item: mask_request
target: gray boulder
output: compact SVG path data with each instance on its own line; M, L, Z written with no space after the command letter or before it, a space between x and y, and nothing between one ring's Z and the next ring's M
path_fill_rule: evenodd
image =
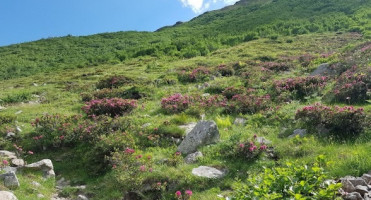
M355 191L355 188L353 184L348 180L343 180L342 183L342 188L345 192L350 193Z
M77 196L77 200L90 200L85 196L80 194L80 195Z
M347 176L345 177L340 179L342 182L342 184L344 180L348 180L349 182L353 184L354 187L359 186L357 185L367 186L367 185L364 179L360 177L357 177Z
M12 193L7 191L0 191L0 199L3 200L18 200L16 196Z
M13 152L8 151L4 150L0 150L0 155L1 157L5 157L11 159L16 159L17 157L15 153Z
M305 137L307 133L307 130L305 129L297 129L292 132L294 133L289 136L288 137L288 138L292 138L297 136L298 135L301 137Z
M357 187L356 185L355 192L361 193L360 194L363 196L368 193L368 188L369 187L365 186L358 185Z
M201 121L197 123L197 124L192 130L185 138L182 142L178 147L178 151L182 153L183 154L187 155L191 153L196 152L198 147L205 145L212 144L218 142L220 139L219 131L215 122L213 121Z
M198 123L192 122L184 125L181 125L178 127L185 130L185 135L188 135L193 129L197 124Z
M197 168L195 168L192 170L192 174L200 177L211 178L221 178L226 175L226 171L219 170L215 168L205 166L201 166Z
M329 76L337 74L335 73L337 72L333 69L331 69L330 65L328 63L324 63L320 65L309 75L312 76Z
M16 158L18 159L13 159L11 160L11 164L16 167L20 167L25 165L25 163L23 159L20 159Z
M30 164L23 166L26 168L41 170L44 172L44 177L46 178L55 177L54 167L53 166L52 161L49 159L43 159L43 160Z
M371 175L369 174L363 174L362 178L366 181L367 184L371 184Z
M197 162L197 160L199 157L203 157L203 155L200 151L196 151L198 152L192 153L186 156L184 160L186 162L184 163L191 164Z
M13 172L7 172L9 173L1 174L0 176L0 180L3 180L4 182L4 186L10 189L15 189L19 187L20 185L17 177L15 173Z

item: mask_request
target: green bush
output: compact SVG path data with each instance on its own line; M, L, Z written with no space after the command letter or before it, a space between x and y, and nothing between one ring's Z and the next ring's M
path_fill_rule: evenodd
M29 101L31 98L31 93L27 92L20 92L22 93L17 93L9 95L6 96L0 99L0 104L8 104L24 102Z
M118 88L118 87L126 85L133 82L133 80L132 79L125 76L119 75L114 75L101 80L96 84L97 89L110 88L110 89L114 88Z
M233 200L243 200L266 199L296 199L300 200L311 199L320 199L327 200L342 199L337 197L338 191L341 187L341 183L324 183L329 178L323 168L325 166L322 155L317 159L318 161L308 165L304 165L300 163L294 163L286 162L282 167L265 168L263 173L257 174L253 174L247 179L246 183L240 183L236 188Z

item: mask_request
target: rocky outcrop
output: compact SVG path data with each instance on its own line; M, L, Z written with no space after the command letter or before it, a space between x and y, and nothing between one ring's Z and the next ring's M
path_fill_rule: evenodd
M192 174L200 177L211 178L221 178L225 176L226 174L226 170L221 170L211 167L205 166L201 166L197 168L195 168L192 170Z
M0 176L0 180L3 180L4 182L4 186L10 189L15 189L19 187L20 185L20 184L16 175L14 172L7 172L9 173L1 174Z
M201 157L203 157L203 155L200 151L196 151L198 152L192 153L186 156L184 160L185 162L185 163L189 164L196 163L198 158Z
M371 180L371 174L363 174L363 176L361 177L357 177L347 176L340 179L341 183L342 183L342 187L341 191L343 199L348 200L366 200L370 199L371 195L371 184L370 186Z
M189 134L187 134L185 138L182 142L178 147L178 151L186 155L193 153L197 151L198 147L205 145L212 144L218 142L220 139L219 131L215 122L213 121L201 121L197 123L197 124L192 130Z
M178 127L185 130L185 135L189 134L197 124L198 123L193 122L183 125L181 125Z
M320 65L309 75L312 76L329 76L336 75L336 71L333 69L331 67L328 63L324 63Z

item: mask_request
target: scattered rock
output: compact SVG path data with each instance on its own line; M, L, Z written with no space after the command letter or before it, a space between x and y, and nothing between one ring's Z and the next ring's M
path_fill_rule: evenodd
M261 137L257 137L256 140L258 143L263 144L271 144L272 142L271 141L266 139L267 138Z
M189 134L187 134L185 138L179 146L178 151L186 155L197 151L197 148L201 146L215 143L219 141L220 139L219 131L215 122L213 121L201 121L197 123L197 124L192 130Z
M142 127L143 129L148 127L151 126L151 123L146 123L142 125Z
M205 97L207 97L211 95L209 93L205 93L200 96Z
M333 69L331 69L330 65L328 63L324 63L320 65L309 75L311 76L315 76L319 75L322 76L335 75L336 73L337 72Z
M32 85L36 87L39 86L37 83L32 83Z
M17 133L21 133L22 131L22 129L18 126L16 126L16 129Z
M20 110L15 113L17 115L22 113L24 111Z
M356 192L351 192L353 193L348 193L342 198L345 200L363 200L362 196L360 194Z
M0 199L3 200L18 200L16 196L12 193L7 191L0 191Z
M346 180L347 180L353 184L353 186L359 186L357 185L367 186L367 185L364 179L360 177L357 177L347 176L345 177L340 179L341 181Z
M0 111L3 110L7 109L6 108L0 105Z
M31 184L36 187L40 187L41 185L41 184L35 181L32 181Z
M184 163L191 164L197 162L197 160L199 157L203 157L203 155L200 151L196 151L198 152L192 153L186 156L184 160L186 162Z
M5 171L5 173L13 172L16 173L17 171L17 167L13 167L7 166L5 167L1 170Z
M23 159L20 159L16 158L18 159L13 159L11 160L11 164L16 167L20 167L25 165L25 163Z
M297 129L292 132L294 133L289 136L288 137L288 138L292 138L297 136L298 134L301 138L302 137L306 136L307 132L307 130L305 129Z
M17 135L16 134L12 132L8 132L6 136L8 138L13 138Z
M15 189L19 187L20 185L17 177L15 173L13 172L7 172L9 173L2 174L0 175L0 179L4 181L5 188L6 187L10 189Z
M70 181L67 180L63 177L57 181L56 182L56 188L59 189L63 189L65 187L70 185Z
M192 170L192 174L198 176L208 178L220 178L224 176L225 176L226 172L224 171L218 170L218 169L206 166L201 166L197 168L195 168Z
M55 174L53 165L51 160L49 159L43 159L43 160L30 164L26 165L25 168L38 169L42 170L44 173L44 177L46 178L55 177Z
M193 129L197 124L198 123L192 122L184 125L180 125L179 128L181 128L185 130L185 134L188 135Z
M0 156L2 157L6 157L10 159L16 159L17 157L15 153L13 152L8 151L4 150L0 150Z
M85 196L80 194L80 195L77 196L77 200L90 200Z
M235 126L236 125L244 126L246 124L247 120L243 118L236 118L234 122Z
M179 138L177 138L171 137L171 139L176 145L177 143L177 145L181 143L181 139Z
M361 194L363 196L368 193L368 187L366 186L359 185L355 187L355 192L357 192Z
M44 198L46 197L42 194L38 194L37 197L40 198Z

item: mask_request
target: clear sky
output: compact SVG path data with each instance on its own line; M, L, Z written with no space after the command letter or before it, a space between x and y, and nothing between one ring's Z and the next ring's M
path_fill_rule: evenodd
M0 0L0 46L36 40L51 37L65 36L69 34L76 36L107 32L125 31L129 30L146 31L153 31L165 25L172 25L179 21L187 21L204 12L210 10L218 9L234 3L239 0Z

